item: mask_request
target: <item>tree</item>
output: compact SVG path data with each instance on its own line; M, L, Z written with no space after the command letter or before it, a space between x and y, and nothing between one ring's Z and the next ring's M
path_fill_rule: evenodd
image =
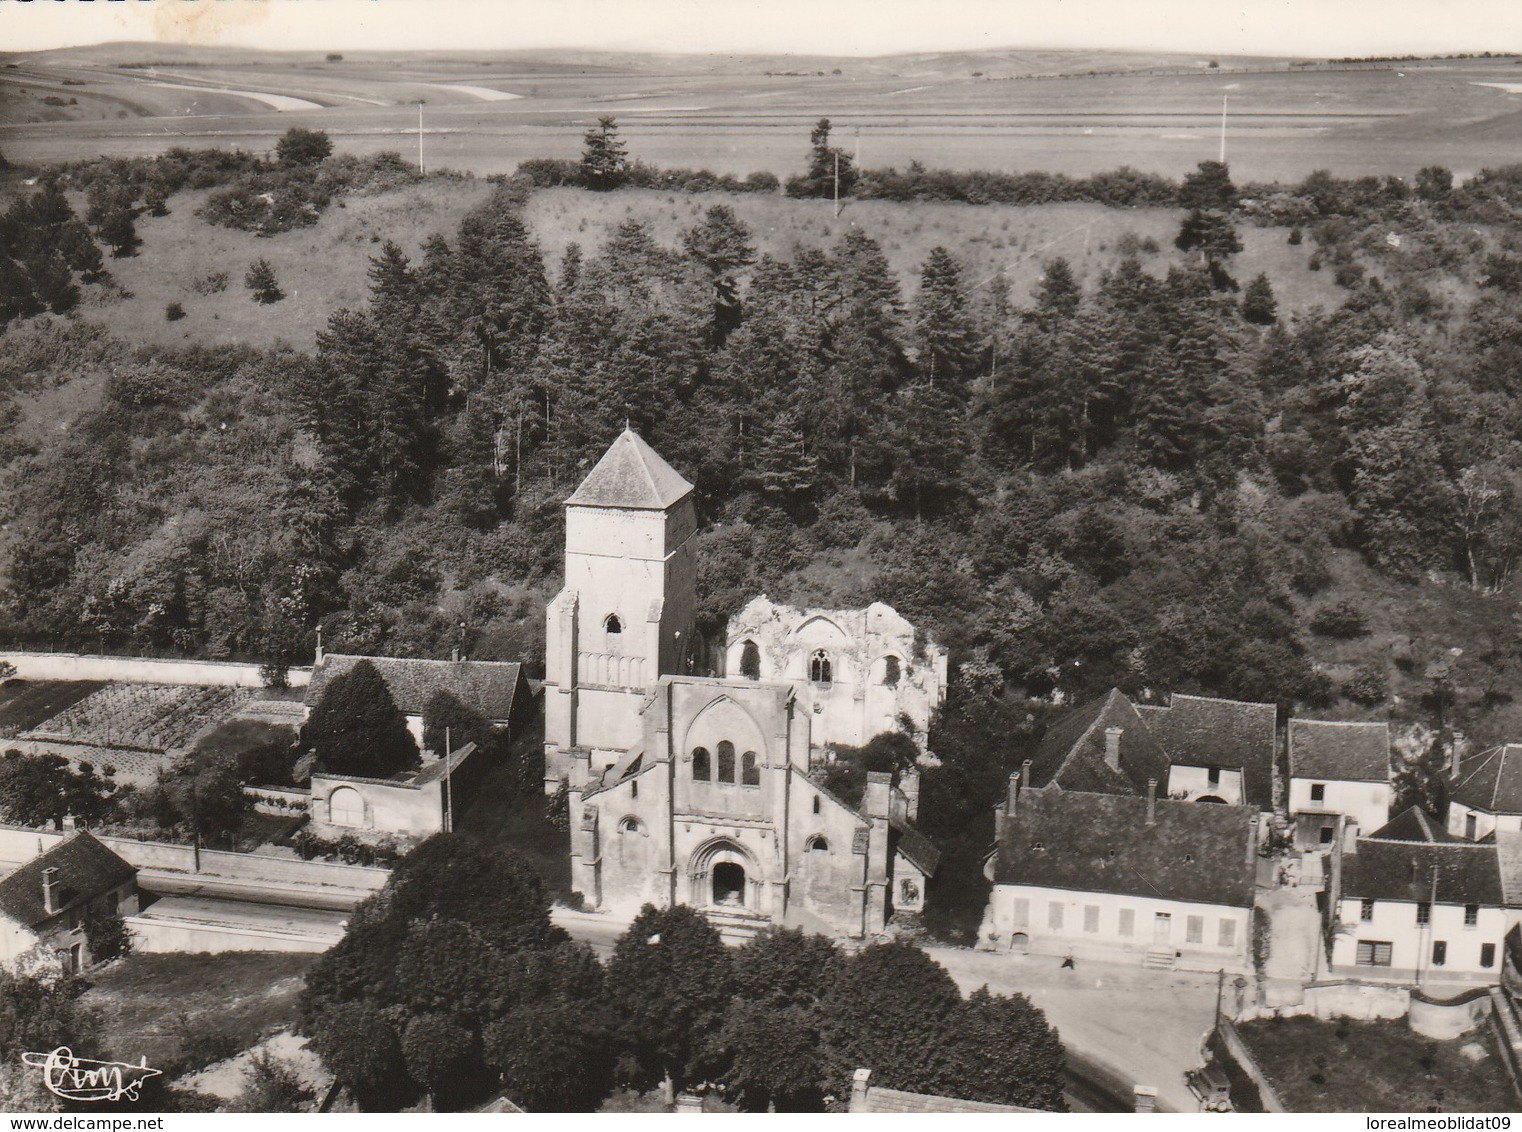
M456 750L468 743L475 743L480 754L487 757L497 754L499 735L488 719L474 708L464 703L449 691L441 689L432 695L423 708L423 744L426 749L441 753L445 751L447 732L448 745Z
M310 1044L334 1078L348 1088L362 1111L397 1111L410 1097L412 1090L400 1042L387 1017L374 1007L363 1003L343 1003L331 1007L317 1018Z
M284 293L280 288L273 268L266 259L260 258L253 261L246 272L244 282L256 302L266 305L279 301L284 297Z
M316 752L320 764L329 772L384 778L419 765L418 749L404 718L374 664L364 659L329 681L303 729L302 743Z
M246 1082L234 1105L234 1111L266 1114L308 1112L314 1097L313 1091L305 1085L294 1064L267 1051L253 1053L245 1070Z
M139 242L135 229L134 190L130 186L101 179L90 186L87 196L87 221L95 229L101 240L113 249L113 255L119 258L132 255Z
M511 1010L484 1030L484 1056L486 1063L499 1071L504 1092L528 1112L596 1112L612 1087L615 1048L607 1017L597 1002L573 1002L557 998L525 1004Z
M1230 177L1228 164L1217 161L1206 161L1199 163L1196 171L1185 175L1179 191L1178 200L1180 207L1192 210L1229 210L1235 207L1237 202L1237 193Z
M1065 1110L1065 1053L1056 1030L1049 1025L1043 1012L1022 995L994 995L985 987L977 989L958 1009L949 1032L950 1041L943 1048L947 1064L941 1088L947 1094L961 1098L1061 1112Z
M1242 246L1234 226L1225 214L1195 209L1188 214L1182 223L1174 245L1183 251L1200 250L1203 263L1216 265L1220 260L1242 251Z
M608 971L608 985L621 1030L622 1043L637 1068L636 1083L652 1084L665 1078L678 1087L700 1077L711 1039L723 1022L730 995L731 958L716 929L697 911L683 904L662 910L647 904L615 945Z
M281 165L302 168L315 167L327 159L333 151L333 144L325 131L292 127L281 137L276 146L276 157Z
M851 156L838 147L830 146L831 124L829 118L821 118L810 133L811 148L808 172L804 178L790 178L787 185L787 194L796 197L831 197L838 193L842 197L848 196L855 185L856 173Z
M1075 278L1069 263L1064 257L1055 257L1043 265L1042 275L1035 292L1037 319L1051 322L1070 319L1076 314L1082 299L1082 291Z
M407 1025L402 1037L401 1048L409 1077L432 1096L435 1111L450 1111L472 1091L473 1078L479 1091L480 1048L477 1037L447 1013L415 1015Z
M913 943L895 941L871 945L840 961L825 995L822 1010L834 1090L845 1091L855 1068L871 1067L875 1083L912 1092L937 1093L945 1084L938 1047L947 1040L961 1003L956 984L945 970Z
M1417 759L1399 766L1392 777L1395 795L1393 812L1399 813L1412 806L1417 806L1436 818L1440 824L1446 820L1449 800L1447 767L1449 760L1444 738L1440 733Z
M113 913L92 913L86 916L84 928L87 946L93 962L103 962L129 954L133 948L131 932L120 915Z
M588 130L583 137L583 148L580 165L583 178L588 188L600 191L614 190L626 180L628 166L625 143L619 138L616 120L613 116L600 116L596 127Z
M1243 294L1240 308L1243 319L1252 324L1266 326L1273 325L1277 318L1277 305L1270 282L1265 274L1261 273L1248 284Z
M755 252L750 229L738 219L729 205L714 205L707 210L703 222L684 233L683 243L687 255L705 269L713 283L713 344L721 347L728 335L740 325L741 306L738 294L737 273L755 261Z
M962 284L960 267L949 251L939 246L932 249L921 269L920 287L912 308L914 335L919 354L917 361L919 372L932 384L942 384L958 392L977 367L978 339Z
M55 829L62 829L63 817L73 815L85 824L97 824L107 818L115 804L117 787L110 775L100 776L91 764L81 763L76 771L63 756L51 754L29 755L11 748L0 760L0 817L18 824L39 826L51 823Z
M1421 168L1416 175L1415 192L1420 199L1431 202L1445 200L1451 195L1453 187L1453 173L1444 166L1433 165Z

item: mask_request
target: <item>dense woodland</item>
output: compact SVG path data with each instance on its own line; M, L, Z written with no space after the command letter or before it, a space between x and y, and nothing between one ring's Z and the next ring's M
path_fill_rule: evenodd
M1437 581L1455 595L1504 593L1522 554L1522 167L1485 171L1462 185L1436 167L1405 180L1314 175L1298 186L1239 186L1213 161L1175 183L1126 172L1081 181L968 174L850 170L848 190L917 199L994 199L1018 181L1032 198L1167 202L1181 209L1176 256L1145 247L1084 286L1055 258L1034 294L1012 294L1001 278L969 279L949 250L933 250L906 292L870 234L854 226L782 258L760 256L734 207L717 203L672 247L627 222L596 253L546 263L519 215L534 178L504 181L460 226L415 249L377 246L368 305L334 314L314 351L131 347L80 321L21 316L69 307L69 292L107 269L88 233L127 255L153 252L108 242L109 207L78 220L63 189L94 191L113 163L69 169L13 204L0 227L0 269L38 289L11 306L0 370L0 455L7 471L5 635L24 643L302 662L320 629L329 649L367 653L542 660L542 602L559 584L563 499L627 421L698 487L701 628L710 641L749 595L834 607L886 601L951 650L958 677L931 744L946 763L927 780L923 822L944 846L965 838L969 863L1005 771L1042 723L1040 704L1120 687L1139 696L1191 690L1309 709L1376 710L1451 725L1454 688L1471 686L1470 715L1506 699L1522 653L1510 616L1487 615L1483 643L1455 663L1421 643L1335 679L1315 659L1320 647L1366 633L1365 610L1332 589L1338 563L1355 554L1384 582ZM133 165L117 181L140 188L121 208L147 208L153 186L225 184L242 201L285 181L341 192L387 173L382 158L362 167L300 138L271 166L189 154ZM1234 279L1240 228L1268 225L1346 289L1342 305L1282 320L1267 278ZM28 427L28 401L81 374L102 375L97 405L47 434ZM632 169L609 122L576 173L591 192L617 190ZM794 195L832 195L836 153L822 122Z

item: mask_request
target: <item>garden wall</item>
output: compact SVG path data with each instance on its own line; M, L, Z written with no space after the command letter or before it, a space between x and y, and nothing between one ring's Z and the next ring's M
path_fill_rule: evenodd
M15 666L17 677L36 680L98 680L138 683L213 685L258 688L265 686L257 664L203 660L189 660L60 653L22 652L0 652L0 660ZM291 687L304 687L310 682L310 667L291 667L286 677Z
M1408 1019L1409 1028L1416 1033L1435 1040L1451 1040L1484 1023L1492 1007L1488 988L1476 988L1450 999L1432 998L1419 991L1411 992Z
M254 928L202 923L196 921L154 917L150 915L129 917L124 921L133 933L134 950L146 953L176 952L209 953L242 951L321 953L333 946L343 933L292 933L268 931Z
M300 858L201 850L199 873L250 881L327 886L375 891L383 887L390 874L385 869L323 861L305 861ZM137 868L186 873L196 873L193 848L189 846L102 836L100 841ZM0 861L23 863L61 840L62 834L10 826L0 826Z
M1283 1114L1286 1110L1266 1076L1256 1062L1230 1020L1222 1016L1218 1021L1218 1032L1226 1049L1239 1066L1253 1081L1259 1091L1259 1098L1264 1112Z

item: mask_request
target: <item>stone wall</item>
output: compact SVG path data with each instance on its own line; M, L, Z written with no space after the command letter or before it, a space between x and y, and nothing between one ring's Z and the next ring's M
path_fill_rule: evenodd
M181 952L194 953L216 953L240 951L322 953L334 945L342 935L283 933L252 928L149 916L135 916L124 919L133 936L134 950L145 953Z
M189 660L62 653L13 651L0 653L0 660L14 665L18 677L30 680L99 680L134 683L231 686L255 688L264 687L258 664L204 660ZM294 666L288 670L288 681L291 687L305 687L310 680L311 668Z
M322 861L306 861L293 857L201 850L199 873L235 879L281 884L337 886L343 888L377 890L383 887L390 874L384 869ZM112 837L100 837L101 842L137 868L189 873L195 872L194 850L189 846ZM20 865L61 840L64 834L10 826L0 826L0 861Z

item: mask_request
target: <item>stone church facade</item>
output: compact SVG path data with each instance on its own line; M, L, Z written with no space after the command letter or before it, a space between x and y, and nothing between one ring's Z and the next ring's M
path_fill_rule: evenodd
M858 801L826 790L819 772L831 742L858 745L905 720L919 741L944 687L945 651L915 644L913 630L887 606L825 616L752 602L726 635L726 676L695 675L701 661L693 626L696 581L692 487L633 432L626 429L566 503L566 585L547 608L546 788L569 790L573 884L591 907L630 915L644 904L688 903L739 935L773 922L857 938L881 929L896 912L919 912L938 854L914 827L915 771L869 773Z

